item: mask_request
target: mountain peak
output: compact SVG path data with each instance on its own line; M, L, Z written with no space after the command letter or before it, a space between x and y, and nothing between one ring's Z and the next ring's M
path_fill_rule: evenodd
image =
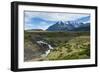
M86 17L85 17L78 19L77 19L74 21L65 21L67 22L62 21L58 21L47 29L47 31L75 31L73 30L78 31L82 31L80 30L84 31L89 31L90 29L89 30L90 24L90 16ZM86 29L87 30L85 30L85 29Z

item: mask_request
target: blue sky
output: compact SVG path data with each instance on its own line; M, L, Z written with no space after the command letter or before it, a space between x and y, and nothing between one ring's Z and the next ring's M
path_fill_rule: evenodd
M40 29L45 30L50 26L54 24L58 21L63 21L64 22L69 21L73 21L80 18L85 17L90 15L88 14L80 14L76 13L78 14L74 13L66 13L52 12L38 12L34 11L36 12L32 11L25 11L24 13L25 17L24 20L25 18L24 23L25 21L25 27L24 25L25 29L25 30L32 29Z

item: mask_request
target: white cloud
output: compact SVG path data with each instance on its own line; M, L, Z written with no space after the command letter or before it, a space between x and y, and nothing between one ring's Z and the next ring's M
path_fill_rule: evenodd
M59 21L68 21L75 20L79 18L89 16L89 14L82 14L68 13L59 13L55 12L57 13L53 12L35 12L29 11L31 12L27 11L25 13L25 30L30 29L36 29L34 28L38 29L42 29L45 30L46 29L53 24L49 23L48 25L48 23L44 21L36 23L34 22L36 21L32 22L32 18L39 18L43 19L47 21L56 21L54 22Z
M28 23L30 24L26 23L24 27L26 29L24 30L33 29L39 29L46 30L49 26L53 25L51 24L47 25L49 24L45 22L42 22L38 24L38 25L34 23L32 24Z
M31 19L31 18L38 17L46 20L53 21L61 21L59 20L64 21L74 20L78 18L88 16L88 14L80 14L76 13L78 14L72 13L60 13L50 12L52 13L48 12L25 12L25 16L27 17L26 20L27 21Z

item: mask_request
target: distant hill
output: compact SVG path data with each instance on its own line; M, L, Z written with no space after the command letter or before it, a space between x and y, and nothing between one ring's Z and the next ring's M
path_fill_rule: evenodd
M82 27L75 28L71 31L90 31L90 26L86 26Z
M28 31L45 31L41 29L28 29L30 30L25 30Z
M47 31L90 31L90 17L88 16L89 17L85 17L78 19L77 19L74 21L69 21L65 22L61 21L57 21L56 23L51 26L47 28Z

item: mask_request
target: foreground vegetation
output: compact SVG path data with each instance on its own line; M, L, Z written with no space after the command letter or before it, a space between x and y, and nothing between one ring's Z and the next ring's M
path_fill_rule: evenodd
M28 59L33 61L38 60L65 60L80 59L86 59L90 58L90 36L89 32L26 32L25 30L24 35L25 33L24 37L25 41L24 44L24 46L27 52L24 55L24 57L26 57L25 61L29 60ZM54 49L52 50L51 51L46 57L40 56L42 55L44 50L36 44L35 40L36 41L37 40L43 40L50 44ZM28 53L27 53L30 49L31 51Z

